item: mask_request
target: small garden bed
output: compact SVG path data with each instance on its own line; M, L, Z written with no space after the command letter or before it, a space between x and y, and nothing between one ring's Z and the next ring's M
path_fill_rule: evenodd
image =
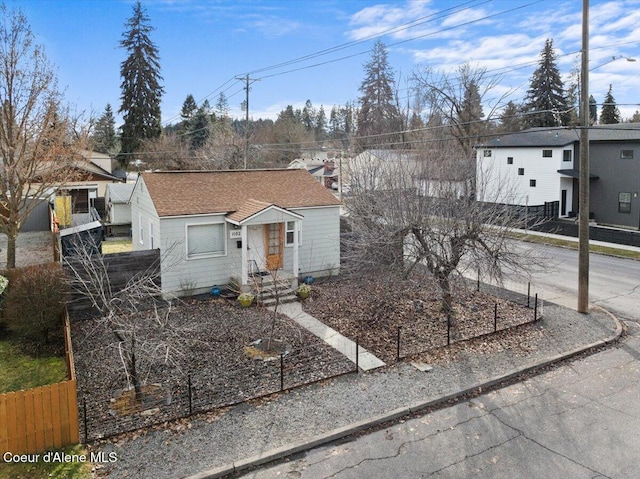
M440 291L434 280L424 275L415 275L406 280L395 274L377 269L357 277L339 277L323 282L314 284L311 298L305 302L305 311L353 340L358 339L359 344L388 363L396 360L397 355L398 335L400 335L400 357L407 356L447 345L447 319L441 308ZM463 280L454 287L454 325L450 331L450 343L493 332L496 307L498 312L497 329L501 330L532 321L534 313L532 309L469 287Z

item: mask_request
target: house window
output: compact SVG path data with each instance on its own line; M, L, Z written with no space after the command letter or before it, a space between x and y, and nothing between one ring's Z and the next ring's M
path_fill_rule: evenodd
M563 162L568 162L572 161L572 150L563 150Z
M536 179L530 179L530 187L536 187Z
M144 235L143 218L141 214L139 216L139 240L140 244L144 244Z
M150 249L154 249L154 224L151 219L150 221L149 219L149 235Z
M187 237L187 258L195 258L209 256L220 256L226 254L225 229L224 223L218 223L216 224L210 224L188 225L186 233Z
M620 158L623 159L632 159L634 158L634 154L633 150L621 150L620 154Z
M294 246L295 225L295 221L286 221L286 241L285 246ZM301 223L298 229L298 245L301 245Z
M513 163L513 157L507 157L507 163L508 165L512 165Z
M518 168L518 174L519 176L523 176L524 174L524 168Z
M549 149L543 149L542 152L542 156L548 158L552 157L553 151Z
M631 192L619 192L618 209L618 213L631 213Z
M492 155L492 150L484 150L483 152L483 156L486 157L491 157Z

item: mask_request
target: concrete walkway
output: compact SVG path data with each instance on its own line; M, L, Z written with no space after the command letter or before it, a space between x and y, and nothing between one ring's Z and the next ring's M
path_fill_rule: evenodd
M357 348L357 363L356 360L356 343L341 334L335 330L327 326L317 319L302 310L302 306L300 302L284 303L278 307L278 312L285 315L344 355L361 369L367 371L385 366L384 362L359 345Z

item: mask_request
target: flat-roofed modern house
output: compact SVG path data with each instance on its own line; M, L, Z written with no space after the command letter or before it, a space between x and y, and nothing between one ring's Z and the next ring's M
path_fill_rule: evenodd
M496 197L501 202L523 206L534 206L557 202L558 217L574 217L578 214L579 168L579 129L558 126L558 128L534 128L496 138L476 147L477 161L476 192L478 200L493 202ZM593 126L589 128L590 174L590 216L600 224L633 228L638 228L640 223L640 123Z
M330 191L319 184L307 171L298 169L274 169L272 170L182 171L141 173L131 195L132 238L134 250L161 248L161 269L163 290L167 293L206 292L213 286L233 283L246 290L251 289L255 276L275 270L295 281L306 275L319 276L338 273L340 264L339 229L340 203Z

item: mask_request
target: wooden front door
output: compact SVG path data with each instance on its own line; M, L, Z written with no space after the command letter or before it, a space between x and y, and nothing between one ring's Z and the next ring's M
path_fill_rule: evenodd
M266 264L267 270L275 270L283 267L284 234L284 224L282 223L264 224Z

